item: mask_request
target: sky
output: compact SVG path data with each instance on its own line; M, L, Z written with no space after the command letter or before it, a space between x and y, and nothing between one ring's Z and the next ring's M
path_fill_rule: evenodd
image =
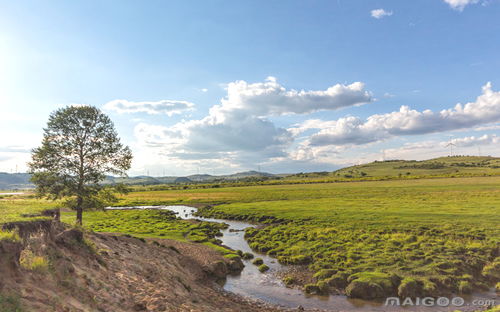
M224 174L250 170L284 173L334 170L344 166L386 159L425 159L451 155L500 155L500 0L361 0L185 1L112 1L0 1L0 172L24 172L32 148L40 145L43 129L52 111L70 105L94 105L111 117L123 142L132 148L134 159L129 175L176 176L199 173Z

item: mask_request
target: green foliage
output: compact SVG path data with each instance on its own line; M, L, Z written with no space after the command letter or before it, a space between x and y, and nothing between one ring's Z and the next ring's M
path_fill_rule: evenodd
M111 120L97 108L90 106L71 106L54 111L50 116L47 126L44 130L42 145L32 151L32 160L29 164L29 170L32 175L32 181L36 186L39 195L54 198L74 197L74 206L78 212L105 197L107 194L102 194L99 182L103 180L107 174L116 174L125 175L126 170L130 168L132 157L130 149L122 145ZM81 212L77 216L77 220L81 225Z
M0 242L3 241L16 242L20 242L20 238L17 232L15 231L2 230L0 227Z
M252 261L252 265L253 264L258 266L263 264L264 263L262 258L256 258Z

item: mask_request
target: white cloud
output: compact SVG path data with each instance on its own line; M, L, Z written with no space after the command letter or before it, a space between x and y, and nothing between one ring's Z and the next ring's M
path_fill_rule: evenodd
M205 93L209 91L208 90L207 88L203 88L201 89L200 90L200 91Z
M135 136L142 145L151 148L160 148L164 154L173 157L194 159L223 158L241 162L249 162L287 155L283 152L293 141L292 133L285 129L276 126L268 117L289 114L305 114L321 110L333 110L349 106L358 105L372 101L371 94L364 90L364 85L359 82L348 85L337 84L325 90L302 91L288 90L278 83L275 78L270 77L261 83L248 83L244 81L238 81L227 84L227 96L221 100L220 104L212 107L205 119L184 121L169 127L141 123L135 127Z
M371 16L374 18L379 19L384 18L384 17L393 15L393 12L391 11L386 11L383 9L375 9L371 11Z
M134 102L121 99L117 99L107 103L102 107L106 110L111 111L115 111L119 113L136 113L159 114L165 114L170 116L194 109L194 104L186 101L163 100L159 101L150 101Z
M444 0L452 9L460 11L464 11L463 10L466 6L471 4L475 4L479 2L479 0Z
M227 85L227 97L221 100L221 105L217 105L212 108L211 113L213 115L223 114L228 111L238 111L257 116L272 116L288 114L304 114L322 110L334 110L345 107L364 104L373 101L372 97L369 92L364 90L364 84L360 82L355 82L349 85L339 84L334 85L324 90L299 91L292 89L288 90L276 81L276 77L268 77L265 82L257 83L248 83L242 80L233 82Z
M500 144L500 137L499 137L495 134L490 135L486 134L484 135L479 137L473 136L455 139L454 138L453 143L457 145L459 147L466 147L483 145Z
M492 90L491 83L487 83L483 88L483 94L478 97L475 102L468 103L464 105L458 104L453 108L436 112L425 110L421 112L411 109L407 106L401 106L399 111L383 114L373 115L364 120L358 117L349 116L324 123L305 123L298 127L300 132L305 128L315 128L321 130L310 137L309 142L312 146L329 145L347 145L351 144L358 145L387 139L395 136L433 133L468 128L484 124L500 121L500 93Z
M481 131L496 130L500 130L500 124L495 124L497 125L491 125L476 127L472 130L477 131Z

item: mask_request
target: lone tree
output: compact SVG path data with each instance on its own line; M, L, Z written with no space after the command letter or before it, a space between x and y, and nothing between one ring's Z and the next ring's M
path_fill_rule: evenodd
M29 171L32 175L32 182L36 185L38 194L54 199L66 197L71 205L77 212L76 219L78 224L82 224L82 213L84 208L93 208L103 195L103 187L98 183L103 181L108 173L125 176L127 170L131 167L132 154L130 149L121 143L113 124L109 117L93 106L70 106L53 112L50 116L47 126L44 130L42 145L32 150L32 161L28 164ZM111 194L104 192L105 196Z

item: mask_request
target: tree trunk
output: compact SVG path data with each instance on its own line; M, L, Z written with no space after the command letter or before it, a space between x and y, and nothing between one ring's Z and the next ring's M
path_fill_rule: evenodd
M78 225L82 225L83 216L82 215L83 211L82 206L83 201L82 197L78 196L77 201L76 212L77 212L76 216L76 220Z

